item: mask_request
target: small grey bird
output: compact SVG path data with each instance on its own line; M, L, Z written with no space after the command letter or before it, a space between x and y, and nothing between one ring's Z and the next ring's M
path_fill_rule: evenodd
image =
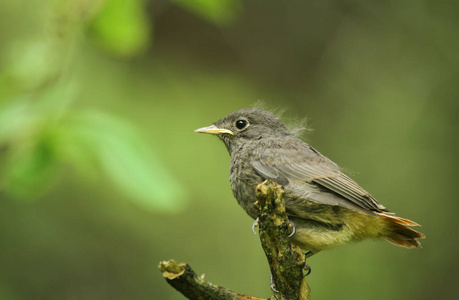
M406 226L419 226L415 222L395 216L353 180L342 172L336 164L313 148L285 126L277 116L269 112L252 108L238 110L231 113L209 127L200 128L195 132L217 135L225 144L231 157L230 172L230 180L233 193L238 202L253 219L257 219L257 210L254 205L256 199L255 190L257 185L267 179L274 181L282 185L285 191L285 206L289 220L294 223L296 231L290 240L304 250L308 251L308 257L322 250L338 246L351 241L357 241L368 238L384 239L396 245L408 248L419 248L420 244L417 240L426 236Z

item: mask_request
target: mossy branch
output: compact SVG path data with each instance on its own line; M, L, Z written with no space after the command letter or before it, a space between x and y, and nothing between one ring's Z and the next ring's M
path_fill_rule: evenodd
M305 256L297 246L292 246L288 239L290 229L284 203L284 192L281 186L271 181L265 181L257 186L257 200L256 205L259 210L260 239L270 266L274 287L271 299L284 300L310 300L310 289L303 275L303 268L305 264ZM234 292L206 281L203 275L199 276L186 264L171 260L160 263L159 268L167 282L186 297L193 300L210 299L220 300L233 299L255 300L259 298Z
M258 199L256 205L259 210L259 232L262 245L269 263L276 292L274 292L275 299L281 300L282 299L289 300L293 299L310 300L310 289L303 274L303 269L305 265L305 256L298 246L293 246L288 239L291 230L285 209L284 196L284 191L281 186L274 182L270 181L266 181L257 186L256 194Z
M263 299L250 296L239 294L209 282L205 281L204 275L199 276L192 270L188 264L182 263L178 263L174 260L160 262L159 268L168 283L186 297L193 300L234 300L238 299L249 300L261 300Z

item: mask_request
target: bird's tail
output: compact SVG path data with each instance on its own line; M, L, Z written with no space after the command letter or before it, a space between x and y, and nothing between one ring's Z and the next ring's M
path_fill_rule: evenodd
M402 246L408 248L421 248L421 244L417 239L425 238L425 235L406 226L420 226L420 225L410 220L399 217L394 216L387 213L377 213L385 222L387 227L386 240L393 244L398 246Z

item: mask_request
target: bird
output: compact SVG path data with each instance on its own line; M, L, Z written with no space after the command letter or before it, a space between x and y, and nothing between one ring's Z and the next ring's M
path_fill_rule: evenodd
M323 250L330 249L347 243L369 239L384 239L395 245L410 248L421 248L420 239L425 238L424 234L413 229L409 226L421 226L415 222L396 216L357 183L343 172L341 168L299 137L297 131L288 129L276 114L256 108L244 108L228 114L212 125L194 130L195 132L216 135L225 145L230 155L230 181L233 194L239 204L252 219L258 219L258 211L255 205L256 199L256 186L266 180L271 180L281 185L284 190L285 207L289 221L294 225L295 232L289 238L291 242L306 251L307 258Z

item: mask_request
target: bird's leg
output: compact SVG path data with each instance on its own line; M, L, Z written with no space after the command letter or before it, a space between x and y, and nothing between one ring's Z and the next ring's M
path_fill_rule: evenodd
M252 228L252 230L253 234L257 235L256 234L255 229L259 224L259 218L257 217L253 223Z
M309 275L310 274L312 270L310 266L309 265L305 263L304 267L303 268L306 272L305 277ZM315 252L309 251L306 253L305 254L305 259L306 259L317 253L319 251Z
M305 259L309 258L315 254L318 252L316 252L309 251L305 253Z

